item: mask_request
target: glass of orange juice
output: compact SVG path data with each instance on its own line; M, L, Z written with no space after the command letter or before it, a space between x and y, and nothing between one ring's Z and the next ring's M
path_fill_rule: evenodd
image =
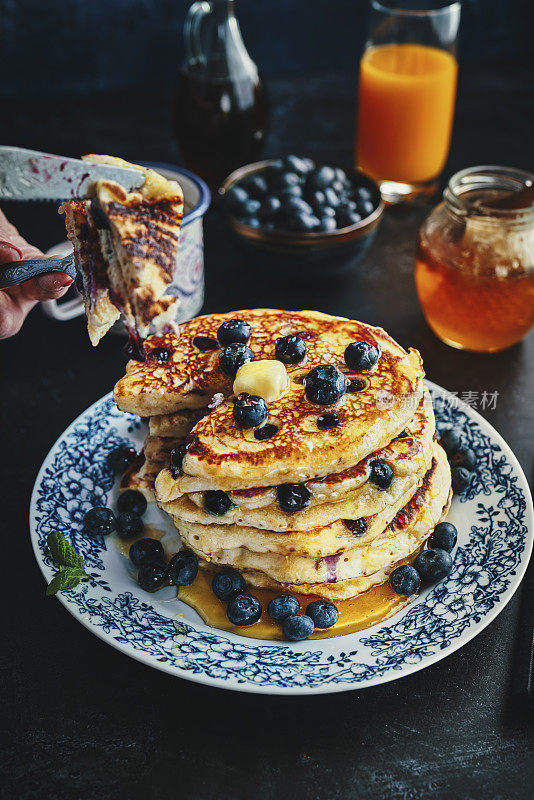
M435 192L449 151L454 113L457 77L456 45L461 9L461 2L433 3L440 8L424 9L426 3L404 0L402 8L394 2L371 1L370 34L360 63L359 96L356 147L357 166L379 182L385 202L412 201L422 195L430 195Z

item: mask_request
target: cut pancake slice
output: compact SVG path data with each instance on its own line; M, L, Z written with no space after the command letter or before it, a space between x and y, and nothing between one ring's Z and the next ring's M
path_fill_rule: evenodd
M171 326L176 315L178 298L166 292L172 281L177 255L179 234L183 213L183 193L178 183L168 180L152 170L109 156L90 155L83 158L90 162L135 167L145 172L145 182L139 190L128 193L117 182L97 181L95 198L91 202L73 201L65 202L60 209L66 212L67 233L74 246L76 267L83 277L83 286L91 341L95 346L121 312L129 332L137 338L148 336L151 324L158 332ZM103 295L118 312L105 315L92 293L93 285L100 285Z
M182 524L178 530L186 544L201 557L215 564L233 567L247 574L264 573L266 579L289 587L293 591L301 591L298 587L305 585L316 585L315 594L322 584L331 584L362 578L391 570L393 566L415 554L425 542L436 524L442 517L449 500L450 486L450 470L444 451L436 444L434 461L421 486L406 505L399 510L390 524L370 542L361 542L351 547L345 547L319 558L313 558L283 554L275 551L261 552L250 550L248 546L212 550L209 554L199 546L188 526ZM288 534L277 534L282 538Z
M83 296L89 336L92 344L96 346L100 340L120 317L120 310L111 302L109 281L107 274L107 263L101 251L98 232L89 212L89 202L84 200L65 202L62 207L65 212L65 223L69 240L73 244L76 268L82 280Z

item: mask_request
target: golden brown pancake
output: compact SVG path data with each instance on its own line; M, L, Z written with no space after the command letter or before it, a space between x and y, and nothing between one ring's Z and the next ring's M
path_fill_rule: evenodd
M196 336L216 337L217 328L225 320L238 316L249 322L252 328L250 346L256 360L273 358L276 339L289 333L300 333L306 338L308 354L305 362L287 367L290 384L288 392L269 406L269 421L278 427L277 433L269 439L257 442L251 429L239 429L232 418L232 402L223 402L195 425L183 466L185 474L198 479L187 486L187 491L200 491L210 488L229 490L304 480L342 471L390 442L412 418L421 399L423 370L419 354L412 350L406 352L381 329L312 311L295 312L258 309L198 318L182 325L179 338L172 334L150 337L145 343L146 361L129 361L126 375L116 385L113 397L121 409L146 416L175 413L183 408L204 408L215 394L231 395L232 379L223 374L218 361L219 350L202 351L192 343ZM347 393L332 407L317 406L307 400L302 380L311 368L323 363L337 365L359 390ZM361 340L375 344L381 352L374 369L356 375L344 364L344 351L349 342ZM177 489L169 472L158 477L159 495L164 502L174 499ZM340 418L340 427L324 431L317 428L317 417L327 410L334 410ZM172 352L164 363L150 354L157 347Z

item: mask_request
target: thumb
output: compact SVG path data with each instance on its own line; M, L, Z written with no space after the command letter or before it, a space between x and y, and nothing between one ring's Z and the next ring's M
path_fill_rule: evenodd
M68 288L73 283L73 279L65 273L61 272L51 272L38 277L33 282L32 291L33 299L40 300L56 299L64 295Z

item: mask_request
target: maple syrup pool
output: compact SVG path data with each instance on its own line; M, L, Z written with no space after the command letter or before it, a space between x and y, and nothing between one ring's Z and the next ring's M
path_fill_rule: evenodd
M178 587L177 598L194 609L208 626L250 638L285 641L280 624L271 620L267 613L267 606L270 600L281 592L252 587L251 591L260 601L263 609L261 619L252 625L241 627L231 624L226 615L226 603L218 599L211 590L211 583L214 573L201 568L194 582L188 586ZM316 629L309 639L322 639L349 634L375 625L391 616L410 602L410 598L396 594L388 581L373 587L354 598L334 603L339 611L339 618L335 625L327 629ZM142 535L137 538L154 538L162 541L167 557L173 554L165 548L165 532L151 525L146 525ZM129 548L135 539L124 541L113 533L112 538L116 547L123 556L128 557ZM321 598L311 595L300 595L290 592L298 599L303 613L310 602Z

